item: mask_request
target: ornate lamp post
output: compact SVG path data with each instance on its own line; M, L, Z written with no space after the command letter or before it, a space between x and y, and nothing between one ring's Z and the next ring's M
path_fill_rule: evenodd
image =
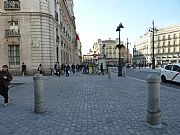
M105 44L103 44L102 48L102 52L104 59L105 57Z
M129 63L129 48L128 48L131 43L128 42L128 37L127 39L127 43L124 44L127 46L127 63Z
M120 49L119 50L119 56L118 69L118 76L122 76L122 68L121 55L121 48L125 46L122 44L121 43L120 34L121 28L123 28L125 27L121 24L123 23L120 23L116 30L117 31L119 31L119 43L120 44L116 45L116 48Z
M155 28L154 25L154 19L152 23L153 25L153 27L149 29L150 33L151 31L153 35L151 36L153 36L152 41L152 45L153 49L151 50L153 50L152 55L152 69L155 69L155 64L154 51L154 32L159 30Z
M57 57L56 55L57 59L57 62L59 62L59 44L60 40L59 42L59 36L57 34L56 39L57 44L56 47L56 53Z

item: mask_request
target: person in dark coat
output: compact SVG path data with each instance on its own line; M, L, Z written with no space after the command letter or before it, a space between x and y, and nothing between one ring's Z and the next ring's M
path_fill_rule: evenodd
M42 64L39 64L38 70L40 74L43 74L43 69Z
M8 92L10 85L10 81L12 81L12 79L13 79L11 74L8 69L8 66L7 65L3 65L2 68L2 72L0 69L0 95L4 97L4 103L7 104L8 103L9 95L8 97Z
M67 65L68 64L65 65L66 77L69 77L70 72L70 68L69 64Z
M71 66L71 68L74 75L75 73L75 67L74 62Z
M55 74L60 77L61 72L60 71L60 66L59 62L55 62L57 63L54 65L55 72L56 70Z
M100 71L99 76L102 72L102 75L104 75L103 63L101 63L100 67Z
M26 76L26 66L23 61L22 66L22 76Z

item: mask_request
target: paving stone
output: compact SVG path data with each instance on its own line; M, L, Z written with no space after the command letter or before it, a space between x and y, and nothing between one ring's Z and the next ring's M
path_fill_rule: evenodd
M102 76L96 75L80 74L70 75L72 76L58 78L55 76L46 77L45 83L45 103L46 109L45 113L34 113L34 94L32 77L28 77L24 80L25 84L12 87L9 92L11 100L9 105L5 107L0 105L0 130L2 135L9 134L16 135L23 134L30 135L28 134L44 135L48 134L75 135L129 135L157 135L161 134L166 135L173 135L180 134L180 109L179 105L180 99L179 97L180 91L177 89L164 86L161 86L161 111L163 128L157 129L148 127L145 122L147 110L147 88L146 84L129 77L124 78L119 77L115 74L112 74L112 79L108 80L106 75ZM23 77L14 77L16 82L23 80ZM3 103L3 98L0 98L0 102Z

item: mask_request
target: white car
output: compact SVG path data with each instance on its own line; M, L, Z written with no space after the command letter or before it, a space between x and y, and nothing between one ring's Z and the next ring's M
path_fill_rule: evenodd
M171 81L172 82L176 82L180 83L180 63L178 64L169 64L165 66L166 67L162 69L161 72L161 80L164 82Z

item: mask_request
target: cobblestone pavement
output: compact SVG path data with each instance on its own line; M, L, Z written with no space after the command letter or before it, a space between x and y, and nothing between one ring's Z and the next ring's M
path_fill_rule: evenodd
M33 106L34 108L34 94L32 77L19 77L14 77L15 82L22 82L26 78L26 84L19 85L10 89L10 103L6 106L0 105L0 135L176 135L180 134L180 90L163 86L161 86L161 114L162 126L159 128L148 127L145 122L147 101L147 87L146 82L127 77L118 77L114 74L112 75L112 79L108 79L106 75L99 75L78 74L68 77L58 77L54 76L46 77L45 84L45 97L46 111L43 113L34 113ZM3 103L3 98L0 96L0 102Z

